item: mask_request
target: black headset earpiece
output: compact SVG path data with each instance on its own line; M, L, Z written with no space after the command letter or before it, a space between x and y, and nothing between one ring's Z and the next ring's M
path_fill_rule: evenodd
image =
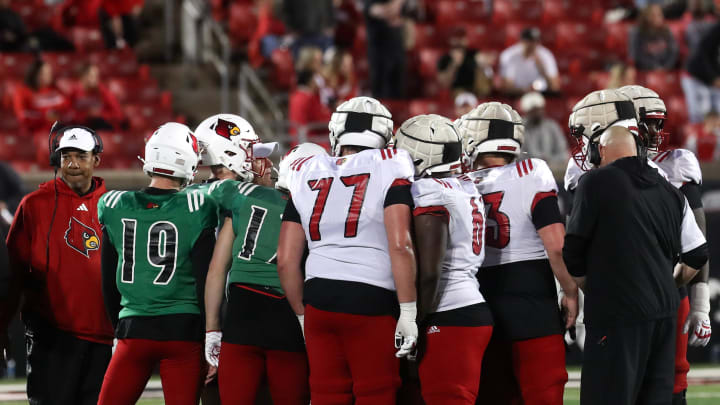
M588 149L589 157L588 155L589 161L590 163L596 166L599 166L601 162L601 157L599 151L599 143L595 142L589 142Z

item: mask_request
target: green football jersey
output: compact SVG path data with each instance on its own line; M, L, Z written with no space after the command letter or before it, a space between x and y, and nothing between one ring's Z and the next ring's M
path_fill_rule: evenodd
M232 251L233 258L228 281L232 283L247 283L271 287L282 291L277 272L277 249L282 215L289 197L281 192L271 188L254 185L243 190L235 197L232 204L232 224L235 235Z
M209 182L194 184L187 187L186 190L197 190L202 192L211 197L216 203L218 207L218 214L219 224L221 227L223 218L232 208L233 199L238 195L241 189L249 187L253 184L251 183L227 179Z
M140 191L111 191L103 195L98 203L98 216L118 254L118 265L116 273L116 283L121 296L122 309L118 317L168 315L181 313L200 314L196 290L196 280L192 269L191 252L204 229L214 229L218 221L215 201L196 190L183 190L176 193L152 194Z

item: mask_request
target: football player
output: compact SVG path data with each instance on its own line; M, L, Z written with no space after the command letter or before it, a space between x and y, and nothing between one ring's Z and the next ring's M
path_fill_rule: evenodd
M254 404L261 382L266 378L274 404L303 405L309 403L308 365L301 328L282 290L276 268L277 244L281 218L288 198L285 182L290 163L296 159L310 157L317 154L327 154L322 147L312 144L302 144L292 149L280 163L280 177L277 190L250 183L241 183L241 190L232 201L229 217L225 219L216 244L207 279L206 290L206 357L211 366L218 367L218 377L222 404ZM220 308L226 290L228 298L228 306L221 332ZM238 157L244 159L244 151L240 150ZM242 175L252 177L252 173L246 173Z
M526 404L562 404L564 387L567 380L563 334L576 321L578 288L569 274L562 258L562 248L565 231L558 206L556 182L546 163L539 159L520 159L524 130L519 114L508 105L490 101L477 107L461 119L459 124L467 166L475 170L461 176L474 182L484 201L487 215L485 238L485 259L478 275L481 291L492 311L495 325L483 362L483 376L478 397L490 403L506 404L521 401ZM560 282L562 314L558 305L558 296L553 275Z
M396 148L408 151L415 164L415 180L412 185L414 226L419 265L418 302L419 317L424 335L420 355L419 375L423 399L427 405L475 404L480 378L483 355L492 334L492 315L479 289L476 274L483 261L485 221L484 202L470 179L453 177L460 167L462 148L461 140L452 122L446 118L435 115L420 115L407 120L396 133Z
M702 175L698 160L692 152L686 149L673 149L660 152L664 138L663 128L667 113L664 102L656 92L642 86L632 85L623 87L618 90L632 99L639 119L639 130L645 134L644 138L648 140L648 157L668 175L668 181L685 195L699 227L705 235L706 226L705 217L701 196ZM692 293L692 299L688 300L688 292L685 286L679 287L682 300L678 312L675 378L673 400L673 405L686 403L687 375L690 367L687 358L688 332L693 331L689 341L690 346L706 346L711 336L711 325L709 316L710 306L709 290L707 281L709 274L709 263L705 263L698 275L690 281L689 286Z
M413 352L417 335L414 249L410 232L412 199L410 188L415 170L407 151L384 149L392 134L393 123L386 107L370 97L357 97L340 104L329 123L332 156L317 156L293 160L287 183L292 197L283 215L278 254L278 270L282 286L293 309L304 326L308 356L312 372L310 378L311 397L313 405L338 404L375 405L395 404L397 390L400 384L399 359ZM306 243L309 248L304 285L301 265ZM393 330L398 351L394 353L392 340ZM399 308L399 319L393 318Z
M141 191L110 191L98 202L98 216L103 228L103 293L108 313L115 326L118 342L103 383L98 404L132 404L136 403L155 367L159 366L166 404L197 404L204 376L202 307L205 279L215 240L215 228L217 224L217 208L214 201L198 191L182 190L193 179L198 163L198 147L196 138L187 126L176 123L168 123L161 126L146 143L143 171L151 177L149 186Z

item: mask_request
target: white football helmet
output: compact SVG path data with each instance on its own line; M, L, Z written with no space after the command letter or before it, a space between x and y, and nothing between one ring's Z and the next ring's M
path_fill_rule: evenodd
M359 146L377 149L386 147L392 136L393 126L392 116L387 108L375 99L368 97L355 97L338 106L332 115L329 125L331 151L335 157L339 155L341 146Z
M200 160L199 164L202 166L209 166L222 165L233 172L245 181L253 181L252 166L252 162L247 150L240 147L232 140L233 134L240 132L239 128L234 121L223 119L223 116L230 116L230 114L224 114L211 117L203 121L195 130L195 135L197 136L200 148Z
M143 171L149 175L157 174L182 179L187 183L192 182L198 166L199 156L199 150L197 138L187 126L179 123L169 122L159 127L148 140L145 146L145 152L144 159L140 158L143 163Z
M396 142L394 147L408 151L415 165L415 176L420 177L437 173L454 172L459 169L461 164L462 146L461 139L452 121L439 115L431 114L415 116L405 121L395 134Z
M498 102L486 102L476 107L455 122L463 144L463 170L471 170L479 154L484 153L502 153L517 156L521 155L521 148L524 141L524 127L521 117L511 106Z
M289 187L287 182L290 171L290 166L294 163L303 158L309 158L318 155L327 155L325 148L313 143L304 143L296 146L288 151L282 158L279 163L278 179L275 185L275 188L289 193Z
M641 134L647 143L648 150L657 152L661 145L666 135L663 129L665 121L667 118L667 110L664 102L656 92L648 88L637 85L629 85L618 88L618 91L632 99L637 115L639 127L644 134Z
M572 152L573 158L578 166L585 172L600 164L600 157L597 147L601 137L609 127L618 126L627 128L634 136L638 137L638 130L635 109L631 99L617 90L607 89L591 92L575 105L569 118L569 126L571 135L576 139L577 143Z

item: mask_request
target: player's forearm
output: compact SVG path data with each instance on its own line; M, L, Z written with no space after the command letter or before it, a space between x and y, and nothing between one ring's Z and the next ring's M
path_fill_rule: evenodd
M305 235L301 224L287 220L282 223L279 237L277 257L277 270L281 285L285 293L288 302L296 315L304 315L303 294L303 277L301 265L306 245Z
M285 264L281 266L279 260L278 267L278 273L283 290L290 305L296 315L304 315L303 294L303 279L301 270L299 264L295 265L291 265Z
M422 319L427 315L435 311L437 291L447 244L448 228L444 218L438 216L425 214L414 217L414 224L418 254L418 276L419 280L418 287L418 319Z
M703 206L692 210L699 228L703 234L703 235L707 237L706 228L706 220ZM699 274L690 280L690 284L701 282L707 283L709 279L709 259L699 270Z
M564 226L560 223L554 223L543 227L538 230L538 234L542 241L545 248L552 271L559 283L566 296L572 297L576 297L578 293L578 289L577 285L569 273L563 258L563 250L565 235Z
M227 273L230 267L232 256L232 245L235 236L232 226L232 220L227 218L224 222L215 245L205 281L204 304L206 315L206 330L211 331L220 330L220 310L222 303Z
M415 283L416 275L416 264L414 251L411 243L408 243L407 245L390 249L391 267L396 289L398 300L401 303L413 302L417 300L417 296Z

